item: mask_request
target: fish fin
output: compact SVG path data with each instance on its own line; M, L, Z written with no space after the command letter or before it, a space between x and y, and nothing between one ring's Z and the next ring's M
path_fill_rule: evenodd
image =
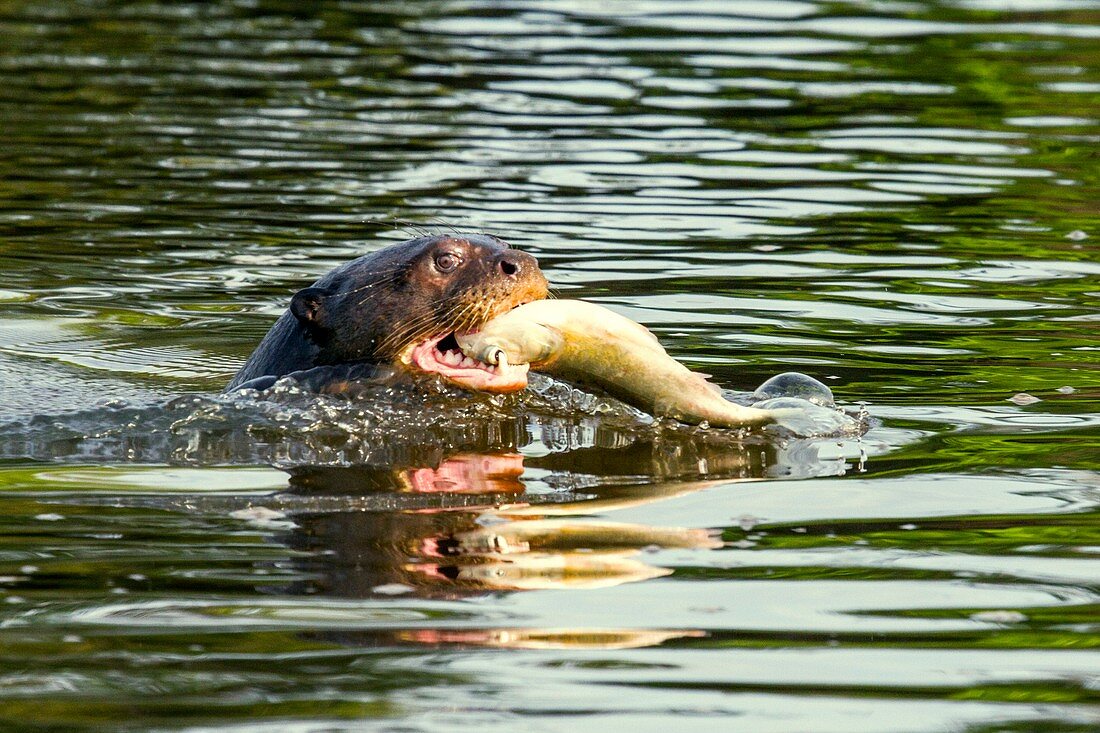
M722 388L718 385L709 381L709 378L713 375L697 372L692 372L693 377L694 377L713 392L721 396L723 392Z

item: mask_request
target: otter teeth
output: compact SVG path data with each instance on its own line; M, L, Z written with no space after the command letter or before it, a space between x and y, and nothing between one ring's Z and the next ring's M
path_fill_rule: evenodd
M452 367L465 369L476 368L491 371L495 371L495 367L468 356L458 351L449 350L447 351L437 351L437 360Z

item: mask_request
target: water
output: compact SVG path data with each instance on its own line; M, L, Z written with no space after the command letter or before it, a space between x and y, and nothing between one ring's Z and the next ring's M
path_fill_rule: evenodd
M1100 4L1091 0L602 3L532 0L304 4L244 0L207 3L0 2L0 308L0 719L7 730L574 730L933 731L1082 733L1099 727L1100 280L1097 146L1100 141ZM775 373L797 368L827 382L847 409L866 408L871 429L860 438L806 440L663 425L610 400L541 379L530 394L504 399L434 389L382 392L357 404L284 392L256 400L216 396L296 290L335 265L421 230L492 231L537 256L559 296L594 300L649 326L674 355L731 390L748 391Z

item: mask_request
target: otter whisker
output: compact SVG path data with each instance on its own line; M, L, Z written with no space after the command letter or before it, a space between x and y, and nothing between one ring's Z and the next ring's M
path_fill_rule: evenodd
M450 229L455 235L462 235L463 232L456 226L437 216L434 216L430 218L438 225L446 229Z
M391 271L382 272L374 274L382 276L377 279L356 288L346 291L348 295L357 293L361 291L392 282L402 270L398 268Z
M391 284L397 280L396 276L378 282L349 291L349 295L372 289L379 286ZM367 293L367 295L358 301L356 305L360 306L367 302L372 297L373 293Z
M477 309L473 304L469 304L460 311L451 315L448 320L451 330L455 331L464 330L468 330L472 324L472 319L469 319L470 314L475 313Z
M388 285L396 281L401 273L405 272L406 268L402 267L396 267L389 270L383 270L373 274L380 275L381 277L357 288L346 291L345 295L352 295L381 286ZM356 304L360 305L367 301L365 297Z
M376 350L380 353L390 357L400 351L399 346L404 346L415 341L413 337L428 330L422 327L429 322L425 320L418 324L418 328L411 328L407 327L390 333L379 342ZM423 337L428 337L425 332Z
M485 321L490 309L484 298L480 298L467 301L460 310L448 314L447 319L453 326L453 330L467 330Z
M433 232L427 227L419 223L404 219L393 217L392 221L405 227L410 229L422 237L429 236L438 236L439 232Z
M431 326L437 321L435 310L429 310L415 315L400 328L386 335L379 343L377 348L381 353L392 354L399 350L395 347L400 346L402 347L417 340L414 336L421 338L426 338L435 334L438 329Z
M430 236L432 233L425 228L412 222L394 217L388 217L385 216L372 219L368 218L362 220L362 224L373 225L380 228L392 228L396 230L401 230L419 237Z
M389 217L383 221L393 225L396 230L399 227L407 231L410 231L418 236L426 236L426 231L417 225L411 222L394 217Z
M479 300L461 302L468 296L458 293L440 302L442 314L437 309L419 314L405 324L401 329L388 334L378 346L379 351L389 353L399 351L406 345L437 335L441 330L455 331L467 330L484 322L490 310ZM427 327L433 324L444 324L444 329ZM448 309L457 302L458 308Z

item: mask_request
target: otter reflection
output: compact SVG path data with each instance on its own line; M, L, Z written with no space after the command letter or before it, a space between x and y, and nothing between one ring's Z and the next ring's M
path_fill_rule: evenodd
M538 496L528 496L513 467L523 463L519 455L500 456L458 456L433 469L409 469L392 477L389 488L412 494L394 496L389 510L311 513L295 516L297 528L289 544L312 555L303 568L316 578L301 591L346 597L385 595L397 583L421 597L456 598L492 591L605 586L666 575L669 571L647 564L638 556L653 547L717 547L720 543L705 530L651 527L610 522L538 518L545 506L557 515L647 499L641 485L610 493L604 501L597 492L578 501L543 504ZM470 476L469 463L504 466L505 473L489 474L483 483L455 481ZM421 490L425 487L441 500L458 493L462 500L425 503ZM667 487L655 487L649 501L669 493ZM365 473L358 469L343 477L362 481ZM315 491L320 477L310 470L308 482ZM678 490L692 490L701 483L676 486ZM324 471L326 480L336 479L336 471ZM439 485L450 487L440 494ZM299 488L296 475L291 484Z
M654 550L668 548L716 548L722 542L706 529L637 525L584 516L652 502L732 481L764 477L783 455L777 447L765 444L725 444L655 438L619 448L595 447L529 458L516 453L452 455L433 465L398 468L352 467L304 467L291 471L291 494L284 497L294 509L296 526L288 543L308 556L297 563L313 579L295 586L291 591L348 597L371 597L397 592L432 598L457 598L497 591L602 587L668 575L671 571L648 560Z

